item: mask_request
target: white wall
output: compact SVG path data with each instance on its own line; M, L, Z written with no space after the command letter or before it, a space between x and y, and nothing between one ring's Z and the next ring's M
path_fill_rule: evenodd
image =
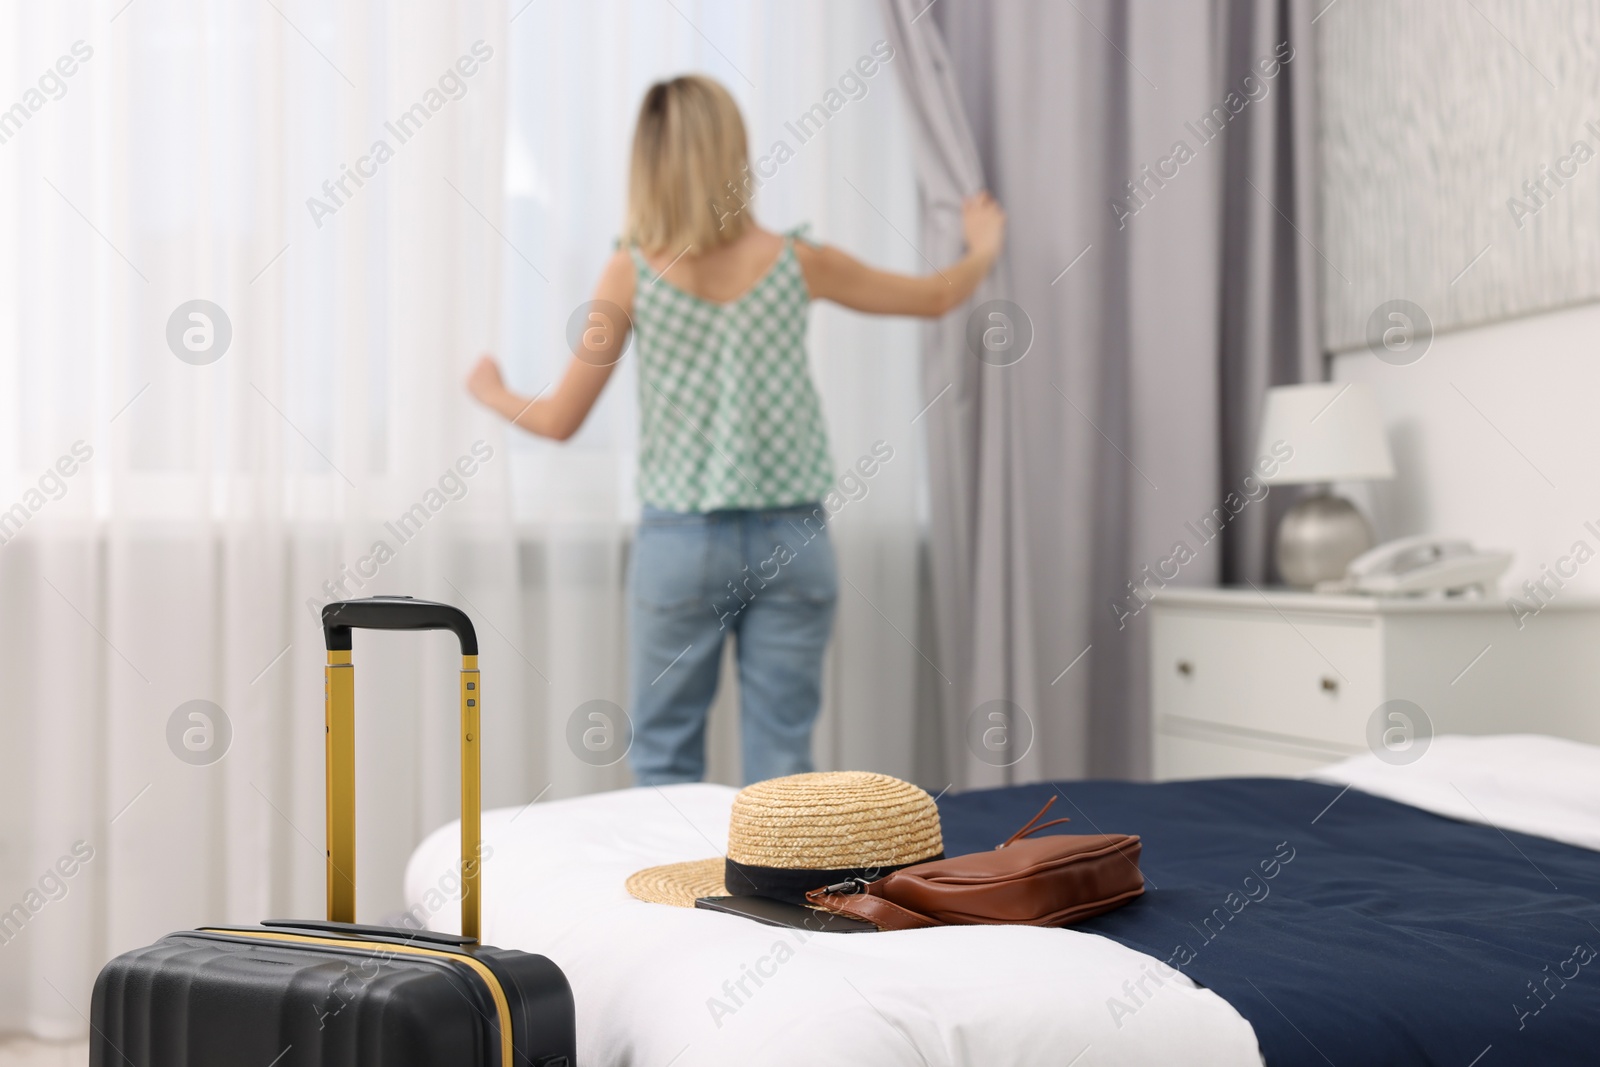
M1388 424L1398 475L1393 482L1347 488L1353 498L1367 505L1380 541L1411 533L1460 534L1484 546L1511 549L1516 556L1501 588L1508 595L1571 552L1579 539L1600 555L1600 396L1600 303L1438 335L1422 360L1402 367L1382 363L1364 349L1333 357L1333 378L1369 382L1377 392ZM1600 594L1600 557L1584 564L1560 591L1560 597Z

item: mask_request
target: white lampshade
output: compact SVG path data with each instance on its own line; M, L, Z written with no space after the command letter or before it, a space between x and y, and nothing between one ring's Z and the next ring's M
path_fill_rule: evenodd
M1276 471L1261 478L1267 484L1296 484L1386 479L1395 475L1391 453L1374 392L1366 384L1333 382L1274 387L1267 392L1257 455L1280 459ZM1281 459L1285 444L1292 452L1288 459Z

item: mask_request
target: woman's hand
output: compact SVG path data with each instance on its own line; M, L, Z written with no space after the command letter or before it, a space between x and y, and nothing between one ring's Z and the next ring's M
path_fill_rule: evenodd
M469 374L467 380L467 387L472 396L481 403L493 407L493 400L505 394L504 380L500 367L492 354L484 353Z
M998 257L1003 244L1006 219L1004 211L987 191L981 191L964 199L962 210L964 235L969 252L988 263Z

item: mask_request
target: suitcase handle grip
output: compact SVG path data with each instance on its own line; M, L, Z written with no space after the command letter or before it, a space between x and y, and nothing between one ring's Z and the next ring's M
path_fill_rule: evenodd
M382 596L328 603L321 611L328 658L325 670L326 838L328 921L352 925L355 921L355 743L352 629L411 631L449 629L455 634L461 646L460 696L461 878L461 936L476 939L479 934L481 906L481 690L479 686L478 647L474 628L466 613L451 605L399 596Z
M462 655L478 655L478 649L475 631L469 617L458 608L447 604L401 596L377 596L366 598L332 602L322 608L322 620L327 650L350 651L352 647L351 629L407 630L451 630L458 638Z

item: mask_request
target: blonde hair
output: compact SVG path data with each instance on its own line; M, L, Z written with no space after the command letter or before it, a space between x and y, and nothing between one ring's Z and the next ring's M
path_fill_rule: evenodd
M744 123L734 99L722 85L704 76L690 75L656 83L647 90L641 103L633 139L624 241L649 252L711 249L739 238L752 223L749 200L753 191Z

